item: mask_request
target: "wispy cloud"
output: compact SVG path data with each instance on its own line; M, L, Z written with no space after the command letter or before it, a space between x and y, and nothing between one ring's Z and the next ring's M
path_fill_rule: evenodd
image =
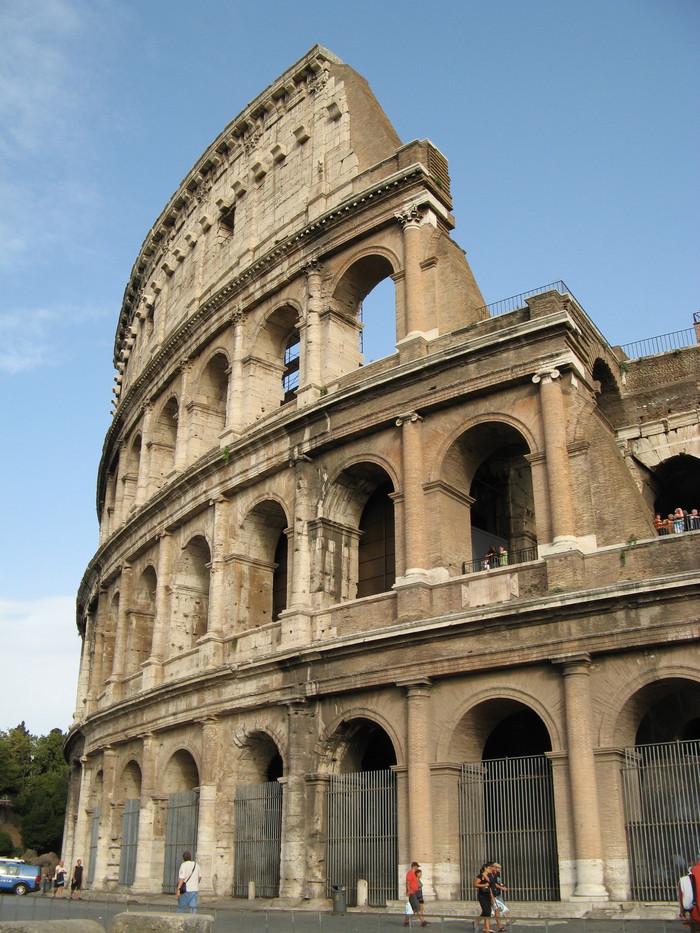
M23 721L32 734L47 734L52 728L59 727L65 731L71 723L75 706L81 643L75 624L75 601L73 597L59 596L40 600L12 601L0 599L0 677L3 698L0 707L0 729L6 730Z
M0 373L12 375L43 367L56 367L73 356L70 339L76 328L83 328L90 323L110 319L111 311L100 307L75 305L57 305L51 306L0 311Z

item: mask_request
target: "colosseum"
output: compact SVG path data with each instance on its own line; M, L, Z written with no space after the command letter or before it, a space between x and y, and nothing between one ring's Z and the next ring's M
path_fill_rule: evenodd
M82 651L76 710L65 748L72 771L62 857L84 860L91 890L151 894L173 892L182 849L197 852L205 895L277 899L274 903L322 902L343 884L349 904L388 905L403 894L403 876L412 858L423 864L426 898L443 902L472 899L474 874L485 859L500 859L513 902L668 902L681 869L700 852L700 656L698 651L700 506L699 343L694 328L624 347L611 346L562 281L488 306L455 239L447 159L427 138L402 144L363 77L318 45L247 105L197 160L145 237L126 288L116 331L114 405L98 475L99 543L80 585L76 611ZM390 355L365 360L363 341L376 324L370 294L380 283L392 293Z

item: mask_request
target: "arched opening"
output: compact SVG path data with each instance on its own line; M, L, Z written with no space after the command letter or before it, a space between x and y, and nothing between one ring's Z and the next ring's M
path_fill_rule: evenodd
M330 487L325 506L325 516L311 529L317 538L311 542L322 558L316 569L315 590L327 593L331 601L336 602L382 593L390 589L395 581L395 537L393 500L390 496L395 487L386 472L379 464L364 462L352 465L341 472Z
M635 744L626 748L622 778L633 897L638 900L669 901L675 896L678 878L695 860L700 849L700 824L698 820L698 802L700 798L700 690L697 683L679 678L668 678L645 686L630 699L620 720L627 734L634 729Z
M235 576L235 608L238 624L244 628L252 628L278 619L288 604L289 578L289 558L287 536L288 521L284 510L279 503L273 500L265 500L254 507L245 518L241 531L241 537L246 549L246 554L237 556L238 567Z
M385 906L387 901L397 897L398 857L397 816L396 753L391 738L379 724L365 717L357 717L343 723L337 734L338 747L336 755L338 771L330 778L328 792L328 857L327 894L331 893L330 884L346 884L349 905L357 904L357 878L368 880L368 901L371 906Z
M125 674L131 674L137 672L150 655L155 614L155 605L157 582L156 572L153 567L149 566L143 572L139 578L133 594L132 608L128 614L128 634L126 646Z
M594 381L598 383L597 387L597 407L614 429L624 423L624 408L619 387L607 363L601 359L597 359L594 364L592 373Z
M392 279L388 277L381 280L363 299L360 304L359 317L362 327L360 335L360 349L365 365L396 353L396 289Z
M266 413L274 411L282 404L295 397L300 382L304 377L304 360L301 354L298 311L293 307L286 305L275 310L261 325L255 337L252 351L245 361L246 404L249 420L255 420Z
M395 582L395 531L393 499L389 498L394 486L388 481L377 487L368 499L360 517L360 536L358 554L358 575L357 598L387 592Z
M283 396L281 402L283 404L294 399L299 388L300 370L300 337L297 331L287 339L284 350L284 368L282 376L282 386Z
M182 550L174 577L171 602L171 618L168 630L170 641L169 656L189 650L195 646L197 640L207 633L211 557L208 543L203 536L198 535L192 538Z
M112 675L114 663L114 654L119 613L120 596L118 592L113 595L110 604L106 622L107 622L102 638L101 671L101 681L100 688L102 689Z
M237 897L248 897L248 882L254 881L257 896L276 897L279 893L282 810L282 786L278 780L283 774L282 758L275 742L266 732L254 732L242 747L234 806L234 879L233 894Z
M177 435L177 427L179 411L179 406L176 398L172 395L163 406L155 423L153 438L151 446L151 459L153 480L159 489L166 482L174 470Z
M173 893L177 886L177 874L183 851L188 850L196 856L197 842L199 794L199 772L195 761L188 751L180 749L171 756L163 773L162 785L166 794L168 795L164 847L163 893Z
M120 844L119 849L119 883L125 885L132 885L135 877L140 813L141 778L141 770L136 761L132 760L123 769L118 785L123 803Z
M136 498L142 449L142 439L139 433L133 439L129 447L126 465L126 469L122 477L123 490L124 514L125 518L136 502Z
M453 739L455 752L468 755L462 766L459 788L460 806L460 826L459 839L462 874L462 897L472 896L474 867L496 857L505 867L510 899L515 900L557 900L559 896L559 873L552 769L548 754L552 749L551 737L545 724L533 709L515 700L503 698L485 702L472 709L461 721Z
M653 472L653 478L655 485L654 511L663 517L672 516L678 507L690 514L693 509L700 510L700 459L688 454L680 454L661 463ZM683 530L692 530L690 520L686 520ZM695 526L700 528L700 519Z
M190 422L190 440L193 459L197 459L212 448L218 445L219 435L225 430L229 375L229 361L223 353L216 353L208 362L198 381L191 411Z

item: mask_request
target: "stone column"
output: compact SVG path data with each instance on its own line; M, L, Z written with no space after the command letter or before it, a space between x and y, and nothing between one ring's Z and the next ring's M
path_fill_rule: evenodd
M590 659L586 654L561 660L564 686L567 733L567 747L569 762L569 777L571 788L576 881L574 897L602 899L607 900L608 896L603 880L603 858L596 772L593 748L594 741L591 723L590 671Z
M156 795L156 784L158 749L158 738L152 733L143 734L141 797L137 854L134 881L130 891L135 894L152 893L161 881L152 870L155 861L155 848L157 844L155 837L155 823L156 813L160 803L160 797Z
M426 679L406 685L407 711L407 764L409 831L408 835L410 848L409 856L405 861L418 860L423 870L424 892L430 896L434 896L433 883L433 825L431 779L429 760L430 706L431 682Z
M191 383L192 379L192 361L188 359L183 359L180 365L181 370L180 393L178 409L178 419L174 468L176 472L181 472L188 466L189 458L190 410L189 404L192 399Z
M306 775L309 763L309 747L315 736L313 725L313 709L304 699L287 703L287 773L281 781L283 786L282 829L282 844L280 874L280 897L298 899L304 896L309 868L307 839Z
M102 693L105 676L103 667L104 653L104 635L106 619L108 612L106 589L101 588L99 592L95 624L92 643L90 647L91 663L89 678L89 686L86 707L86 714L94 711L97 705L97 698Z
M224 649L224 636L226 620L224 561L224 553L228 536L228 526L231 501L221 496L211 503L214 510L214 527L210 568L207 632L199 641L202 663L204 667L215 667L223 663Z
M155 614L150 657L143 666L143 688L146 689L162 682L162 668L165 657L165 648L168 620L168 613L171 587L169 582L171 571L173 544L173 537L169 532L164 532L160 535L159 542Z
M544 434L547 476L548 480L552 534L552 543L555 548L566 550L576 546L573 499L567 443L567 414L558 370L550 367L541 370L533 376L533 382L540 385L540 402Z
M219 770L220 750L220 723L214 716L202 721L202 750L199 798L197 846L197 860L202 870L202 880L201 891L206 894L213 894L213 867L217 841L216 836L217 825L216 812L217 778Z
M115 636L114 657L112 671L109 681L109 694L111 701L121 698L123 690L122 680L124 676L125 661L130 622L131 598L133 567L126 563L122 567L120 576L119 607Z
M116 478L111 470L105 474L105 499L100 522L99 537L99 543L102 544L109 536L116 526L115 513Z
M239 311L232 314L231 319L233 334L233 344L231 365L229 375L227 399L224 443L231 442L240 436L245 422L245 399L243 365L243 359L245 352L245 336L244 315Z
M425 329L420 258L420 234L421 214L416 205L410 205L395 215L403 230L404 256L404 303L405 307L404 314L406 336L423 333Z
M404 503L404 566L403 571L405 576L425 574L425 546L424 542L425 524L423 481L423 458L422 417L415 412L409 412L397 418L396 425L402 428L402 460Z
M98 890L104 890L109 880L109 853L112 830L111 811L111 804L114 794L116 762L116 754L110 746L106 746L103 751L102 771L103 775L102 794L100 802L100 827L96 858L95 885Z
M85 626L82 638L78 686L76 696L76 703L74 715L74 722L79 722L86 717L90 694L90 677L93 652L90 647L94 644L96 620L95 613L85 612Z
M309 261L304 268L306 275L306 307L300 331L301 340L300 353L300 380L296 398L302 405L309 404L319 398L324 379L322 371L322 360L321 347L322 339L320 317L322 310L322 294L323 264L317 261Z
M66 858L66 864L72 866L77 858L81 858L87 870L88 852L88 840L89 818L87 813L93 769L93 762L89 757L85 756L80 759L81 770L79 794L75 809L76 822L72 843L72 852L68 852L68 847L64 846L63 853Z
M136 506L140 506L149 498L152 486L151 479L151 445L153 430L153 407L150 401L143 406L142 436L142 442L135 502Z

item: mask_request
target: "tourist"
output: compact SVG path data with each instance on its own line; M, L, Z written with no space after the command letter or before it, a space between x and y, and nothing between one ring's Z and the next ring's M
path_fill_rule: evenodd
M178 883L176 892L178 899L178 913L184 913L188 910L193 914L197 912L199 885L201 881L201 871L197 862L193 860L190 851L183 851L183 860L178 872Z
M480 923L484 922L484 933L491 933L491 928L490 924L493 902L493 897L489 875L490 863L484 863L474 881L474 886L477 890L477 897L479 905L481 909L481 915L473 921L474 931L478 930Z
M416 868L415 875L418 882L418 889L416 893L419 905L418 916L421 922L422 927L429 925L429 921L425 920L424 915L424 903L422 879L422 871L420 868Z
M419 882L415 871L421 868L418 862L413 861L406 875L406 895L413 914L419 914L420 910L420 905L418 899ZM410 915L407 915L404 920L404 926L408 926L410 922Z
M78 859L74 868L71 882L69 899L72 899L75 892L77 899L81 899L81 895L83 878L83 868L82 861Z
M55 870L53 880L53 890L52 897L56 897L57 891L60 899L63 895L63 892L65 884L65 880L67 872L64 865L64 861L60 860Z

